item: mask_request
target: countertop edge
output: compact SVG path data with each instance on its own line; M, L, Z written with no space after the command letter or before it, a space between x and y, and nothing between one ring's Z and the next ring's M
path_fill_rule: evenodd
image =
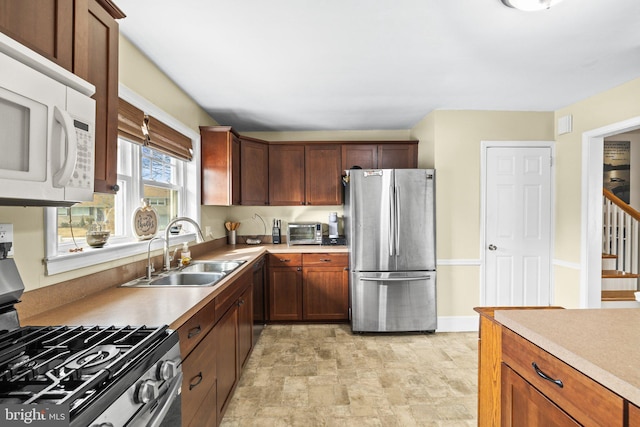
M510 317L523 310L503 311L495 310L495 319L504 326L531 342L610 390L639 407L640 405L640 389L622 378L614 374L609 370L591 362L557 342L544 335L533 330L525 324L516 319ZM568 312L573 310L564 310Z

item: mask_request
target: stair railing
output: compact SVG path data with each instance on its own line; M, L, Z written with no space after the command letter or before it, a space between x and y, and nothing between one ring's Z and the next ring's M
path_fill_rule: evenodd
M607 189L603 189L603 253L617 256L617 266L616 270L627 273L638 274L640 258L640 213L631 207Z

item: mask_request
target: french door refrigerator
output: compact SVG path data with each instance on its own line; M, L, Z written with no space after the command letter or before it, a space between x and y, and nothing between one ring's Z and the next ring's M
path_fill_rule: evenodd
M353 332L382 332L435 331L437 326L436 307L435 211L435 171L431 169L392 169L370 170L351 169L345 191L344 224L350 255L350 283L351 323Z

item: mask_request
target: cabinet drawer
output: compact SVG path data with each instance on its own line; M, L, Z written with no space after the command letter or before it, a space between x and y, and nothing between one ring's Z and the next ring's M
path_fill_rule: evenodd
M219 320L232 305L237 302L240 295L244 292L246 288L252 284L253 276L252 271L246 271L232 283L220 294L215 299L215 322L217 323Z
M194 315L181 326L177 330L179 337L181 356L184 360L194 348L214 325L215 313L214 302L212 301Z
M314 253L312 254L302 254L302 260L303 266L341 266L345 267L348 266L348 253Z
M183 376L182 391L182 425L189 426L198 410L203 403L209 405L211 411L215 411L215 401L205 402L216 382L216 330L212 329L204 338L202 341L182 363Z
M287 253L285 254L269 254L268 260L269 266L273 267L284 266L297 266L301 265L302 261L302 254L296 253Z
M580 423L585 426L623 425L624 403L623 399L601 385L545 351L506 328L502 330L502 343L503 361L532 385ZM561 381L562 386L541 377L540 372L552 379ZM534 362L538 368L538 373L533 366Z

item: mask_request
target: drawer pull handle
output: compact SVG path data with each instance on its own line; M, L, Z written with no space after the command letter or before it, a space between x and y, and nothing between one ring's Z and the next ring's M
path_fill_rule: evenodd
M331 259L320 259L321 262L331 262Z
M558 379L554 379L545 374L538 366L535 362L531 362L534 369L538 376L557 385L558 387L563 388L563 383L562 381Z
M290 259L279 259L280 262L289 262L292 260Z
M202 372L199 372L198 374L191 379L189 386L189 390L191 390L197 386L202 382L203 378ZM196 380L195 382L193 381Z
M201 329L200 325L197 326L189 330L188 335L188 339L190 339L200 334L201 333Z

